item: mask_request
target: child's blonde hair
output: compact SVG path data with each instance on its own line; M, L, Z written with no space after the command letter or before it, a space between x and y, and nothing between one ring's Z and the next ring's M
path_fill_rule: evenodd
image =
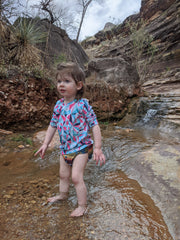
M78 82L82 82L82 88L77 92L76 97L77 99L81 99L84 93L85 89L85 74L83 70L75 63L71 62L66 62L68 63L64 63L58 64L57 68L56 77L56 81L59 76L61 77L59 78L64 77L62 76L66 74L70 76L74 79L74 80L77 85Z

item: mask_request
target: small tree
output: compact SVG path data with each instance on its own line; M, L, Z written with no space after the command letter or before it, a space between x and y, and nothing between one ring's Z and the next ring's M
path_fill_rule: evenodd
M50 18L48 19L50 19L50 23L52 24L57 21L57 17L55 15L55 10L54 12L55 6L53 3L53 0L41 0L40 5L39 5L42 11L43 11L47 12Z
M65 29L67 28L71 28L74 22L72 11L70 14L69 8L66 7L62 5L59 9L58 9L56 4L55 4L54 0L41 0L39 4L32 5L32 8L34 8L38 9L39 15L39 16L47 18L49 20L50 24L55 24L60 27Z
M81 18L77 34L76 41L78 41L80 33L84 19L87 9L90 4L93 0L79 0L79 3L82 8Z

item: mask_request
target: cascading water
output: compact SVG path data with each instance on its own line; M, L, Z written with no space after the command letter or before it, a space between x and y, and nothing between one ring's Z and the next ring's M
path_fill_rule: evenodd
M180 96L162 95L158 95L160 96L140 97L138 100L134 100L134 102L132 102L132 106L131 109L134 109L128 116L130 119L132 114L134 120L133 121L129 120L128 123L129 127L144 127L144 126L152 128L159 128L159 130L165 133L169 133L172 131L179 138L180 138L180 134L179 136L178 133L177 129L179 128L180 124ZM126 125L126 120L125 123Z
M149 109L146 114L144 118L143 117L143 122L146 123L148 123L152 118L153 120L153 118L157 113L158 111L155 109Z

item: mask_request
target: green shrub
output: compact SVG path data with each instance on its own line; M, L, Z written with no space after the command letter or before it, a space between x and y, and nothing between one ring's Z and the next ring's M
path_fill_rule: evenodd
M12 141L19 142L23 142L21 143L32 145L32 139L27 137L25 137L21 134L18 134L20 135L11 138Z
M63 53L61 54L60 55L55 57L54 61L55 65L59 65L58 64L63 62L67 62L67 58L65 54Z

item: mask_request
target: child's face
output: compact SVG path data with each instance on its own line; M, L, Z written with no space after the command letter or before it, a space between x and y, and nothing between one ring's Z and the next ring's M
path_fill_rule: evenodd
M76 85L76 83L72 77L70 75L66 74L60 75L60 73L57 77L57 89L59 93L63 96L65 100L69 101L73 101L71 100L75 99L78 89L79 91L82 87L82 82L78 82Z

